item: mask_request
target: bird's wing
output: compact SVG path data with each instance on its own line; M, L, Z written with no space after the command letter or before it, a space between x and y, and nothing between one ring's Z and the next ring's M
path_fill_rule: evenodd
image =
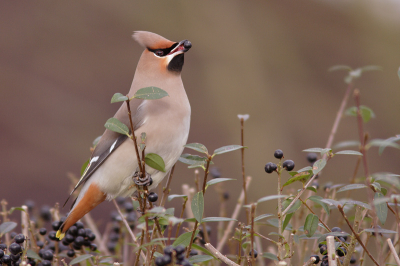
M128 139L128 136L106 129L95 148L91 156L89 163L80 179L77 184L72 191L64 204L65 205L68 201L71 195L75 192L78 187L86 182L90 177L101 165L109 156L112 153L125 141ZM136 99L133 101L131 101L130 106L132 113L132 118L134 130L136 130L141 127L144 123L144 113L141 107L143 106L144 101ZM114 117L126 125L130 128L130 125L126 103L124 102L120 108L117 112Z

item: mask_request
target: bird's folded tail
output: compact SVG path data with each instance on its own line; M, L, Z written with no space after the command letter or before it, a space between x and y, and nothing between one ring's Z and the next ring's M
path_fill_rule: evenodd
M79 201L75 203L75 205L70 212L67 218L64 222L60 227L60 228L57 232L56 237L62 240L65 235L66 231L86 214L106 199L106 194L101 191L96 184L92 183L89 187L84 193L83 197Z

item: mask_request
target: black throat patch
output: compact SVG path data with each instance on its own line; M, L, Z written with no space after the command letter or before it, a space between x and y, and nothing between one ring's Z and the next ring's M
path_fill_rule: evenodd
M169 71L171 71L179 73L181 72L184 64L184 53L176 55L169 63L167 67Z

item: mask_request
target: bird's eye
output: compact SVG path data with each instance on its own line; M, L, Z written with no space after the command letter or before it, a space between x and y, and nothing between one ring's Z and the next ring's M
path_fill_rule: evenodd
M163 56L164 54L164 52L160 50L158 50L154 53L158 56Z

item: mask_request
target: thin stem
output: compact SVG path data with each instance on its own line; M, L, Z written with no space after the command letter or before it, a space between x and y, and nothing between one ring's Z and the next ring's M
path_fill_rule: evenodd
M132 135L131 138L133 140L135 148L137 159L138 165L142 176L143 175L145 174L142 168L140 156L137 143L136 137L134 133L134 129L132 119L130 105L130 100L126 100L127 107L128 111L128 115L130 123L130 127Z
M241 265L237 264L229 259L225 256L223 255L209 243L206 243L205 245L206 249L210 251L212 254L225 263L230 266L239 266Z
M234 220L229 221L229 223L220 242L219 242L217 246L217 250L222 250L227 240L229 235L232 231L233 227L242 207L244 199L244 191L248 189L249 186L252 179L252 178L248 176L246 182L246 189L243 189L240 195L233 213L231 218Z
M241 158L242 168L242 172L243 188L245 192L244 195L244 202L246 205L248 204L246 187L246 179L245 172L244 153L245 148L242 148L241 151ZM241 146L245 147L244 146L244 119L242 118L240 118L241 130ZM251 222L250 221L249 211L250 210L246 209L246 213L247 223Z
M112 200L123 222L126 227L127 231L128 231L137 247L140 247L135 236L128 223L121 211L115 199ZM146 258L144 254L141 254L143 259L145 260ZM144 237L143 234L142 237ZM140 248L139 251L140 253Z
M390 238L388 238L387 241L388 244L393 256L394 256L395 260L397 265L400 266L400 260L395 249L395 247L394 247L392 242Z
M8 221L7 214L8 213L7 210L7 204L8 204L6 200L3 199L1 202L2 208L3 223ZM6 244L9 245L10 245L10 236L8 232L5 234Z
M331 147L341 119L348 100L353 87L353 82L349 83L344 96L342 100L341 104L336 116L334 123L327 141L326 148L330 148Z
M160 206L164 206L169 193L169 189L172 179L175 167L175 165L171 168L166 185L165 189L164 187L163 190L163 194L162 198L160 202Z
M281 235L282 235L282 231L283 217L284 217L282 214L282 200L280 196L278 199L278 220L279 218L278 227L278 234ZM278 251L278 256L277 256L279 261L282 260L282 252L283 242L282 244L283 239L280 237L279 236ZM278 172L278 184L277 191L279 197L281 194L281 167L279 167Z
M253 266L255 262L254 239L254 220L256 205L254 204L252 204L251 209L251 229L250 233L251 241L251 260Z
M379 265L376 261L363 243L359 236L355 231L348 220L343 210L343 207L339 205L338 206L339 212L340 212L346 221L346 222L356 238L357 238L357 240L363 248L366 253L367 253L370 258L374 263L375 265L379 266Z
M185 210L186 204L188 200L188 198L187 196L184 200L183 207L182 205L182 210L180 216L181 220L183 217L183 215ZM182 222L180 222L177 227L176 232L176 237L174 238L178 238L181 225L182 225Z
M348 266L350 263L350 262L352 255L354 252L357 240L354 233L353 233L351 237L350 243L348 246L348 251L343 264L344 266ZM362 208L359 206L357 206L356 209L355 217L353 225L355 233L359 231L359 227L361 223L362 219Z

